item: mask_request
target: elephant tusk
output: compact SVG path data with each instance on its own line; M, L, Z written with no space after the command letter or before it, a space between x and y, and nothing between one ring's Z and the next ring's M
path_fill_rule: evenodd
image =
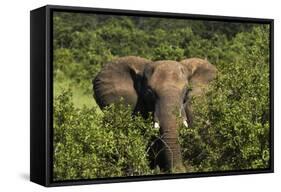
M154 128L159 129L160 127L159 123L157 122L154 123Z
M188 128L188 124L186 120L184 120L183 123L186 128Z

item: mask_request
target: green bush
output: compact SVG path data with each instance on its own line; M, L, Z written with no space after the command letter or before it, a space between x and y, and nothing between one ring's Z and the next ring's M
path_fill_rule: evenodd
M75 108L72 102L71 91L65 91L54 99L54 137L53 141L54 151L54 168L53 177L55 181L63 180L82 179L124 176L132 176L152 174L152 170L150 170L148 160L147 147L151 138L157 134L157 130L153 129L151 118L145 120L139 115L132 117L130 108L122 104L112 105L103 110L101 114L96 107L90 108Z
M217 79L213 82L205 96L193 99L192 105L194 110L194 126L187 128L181 127L181 138L185 162L193 171L209 171L236 170L260 168L269 168L269 70L268 55L269 47L268 28L256 28L251 32L241 33L236 36L230 44L230 50L225 54L236 55L226 64L218 62L219 72Z
M182 49L178 47L174 47L170 45L166 44L160 44L154 51L154 55L155 55L154 59L157 60L178 60L178 61L183 59L184 57L184 49Z

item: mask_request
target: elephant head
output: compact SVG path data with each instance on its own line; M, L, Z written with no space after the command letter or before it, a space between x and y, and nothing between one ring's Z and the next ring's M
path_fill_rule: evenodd
M101 71L96 77L93 82L93 86L95 93L95 97L98 104L102 108L112 103L119 102L122 97L126 103L131 105L135 112L140 112L144 117L151 111L154 116L154 126L160 128L162 157L159 161L159 165L161 169L177 172L181 172L185 171L182 161L180 145L178 141L177 122L177 116L175 112L179 113L184 125L188 126L192 121L190 108L188 101L190 97L202 94L204 87L216 76L216 68L207 61L196 58L188 59L178 62L169 60L153 62L149 60L133 56L128 56L117 59L105 65Z

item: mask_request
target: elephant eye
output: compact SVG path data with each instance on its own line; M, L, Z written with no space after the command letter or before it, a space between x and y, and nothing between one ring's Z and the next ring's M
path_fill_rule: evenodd
M147 96L154 98L155 98L155 95L151 88L147 88L146 92Z
M153 94L153 92L149 87L147 90L147 93L152 94Z

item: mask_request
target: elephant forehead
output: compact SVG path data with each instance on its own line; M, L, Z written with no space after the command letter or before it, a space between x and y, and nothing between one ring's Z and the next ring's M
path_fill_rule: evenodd
M171 70L180 70L181 66L181 64L179 62L167 60L168 61L159 61L155 62L155 65L156 63L155 68L159 70L165 69L164 70L170 69Z
M181 95L182 92L186 85L186 84L179 82L172 83L170 82L162 82L164 83L159 83L155 88L156 92L158 92L158 94L162 93L166 95L166 94L173 95Z
M151 78L150 83L152 86L155 85L160 85L160 86L164 85L166 86L171 85L175 86L179 88L182 88L187 82L187 78L185 78L181 71L178 71L166 69L164 70L159 70L155 71Z

